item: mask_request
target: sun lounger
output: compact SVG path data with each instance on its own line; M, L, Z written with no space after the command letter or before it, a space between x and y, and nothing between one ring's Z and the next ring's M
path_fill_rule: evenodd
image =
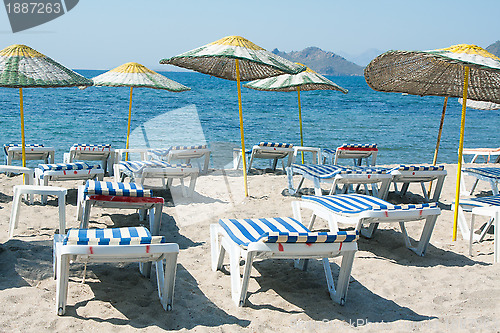
M55 152L54 148L50 147L45 147L41 144L27 144L25 147L26 160L41 160L47 163L54 163L54 158ZM4 149L6 165L12 165L12 161L17 160L22 160L22 148L20 144L5 144L3 147Z
M354 166L361 166L363 158L365 160L366 166L375 166L378 151L377 144L343 144L342 146L338 147L334 150L326 148L322 150L323 160L323 164L331 164L336 165L340 162L339 159L353 159L354 162Z
M472 159L471 159L470 163L476 163L479 157L481 157L484 159L484 163L500 163L500 148L474 148L470 149L464 148L463 151L463 156L466 155L473 155ZM464 164L465 162L465 157L464 159Z
M498 261L500 254L499 224L496 222L494 213L500 209L500 195L493 195L484 197L464 198L459 200L458 215L458 225L464 240L469 240L469 254L472 255L472 246L473 242L479 242L483 240L491 225L494 223L495 233L495 238L494 242L495 250L495 261ZM473 227L475 215L490 216L490 219L483 228L480 234L476 234ZM464 211L465 212L472 212L471 221L470 226L468 225Z
M114 154L114 150L110 144L97 145L93 144L74 144L70 149L69 153L64 153L64 163L71 163L75 161L101 161L105 173L109 172L108 171L108 165L113 165Z
M275 171L278 160L282 161L283 170L285 173L285 165L283 159L288 157L287 164L287 168L292 163L293 159L294 150L292 144L281 143L267 142L261 142L257 145L253 146L251 153L250 158L247 169L250 170L252 165L255 158L268 159L272 160L272 169Z
M292 218L270 218L254 219L220 219L218 224L212 224L210 228L211 238L212 271L222 269L225 253L229 253L232 298L236 305L243 306L246 300L251 268L255 259L296 259L296 268L300 264L298 259L308 259L317 258L322 259L330 296L334 301L342 305L345 303L350 274L357 246L358 233L354 231L348 232L312 232L298 221ZM343 256L336 287L334 284L329 258ZM240 278L240 259L245 261L242 280ZM305 269L305 265L299 268Z
M339 231L339 224L345 224L352 225L365 237L371 238L377 228L379 223L399 223L407 247L418 255L423 257L429 243L436 220L441 211L435 202L423 204L393 205L381 199L371 196L356 194L339 194L341 195L318 196L303 196L301 201L300 207L310 209L314 212L308 228L312 229L316 216L325 219L328 223L331 232L335 232ZM421 220L426 219L419 242L417 247L413 247L405 227L406 222ZM294 216L297 220L301 220L300 210L294 210ZM370 224L367 229L361 229L364 224Z
M100 165L81 162L77 162L73 163L42 164L40 164L35 170L35 180L38 185L48 186L49 180L53 181L74 180L83 180L95 178L99 180L102 180L104 176L104 171ZM46 198L42 195L42 202L45 202Z
M64 315L65 311L68 292L69 270L70 263L77 262L126 262L155 263L159 297L164 310L172 310L177 258L179 250L178 243L167 243L163 236L154 236L144 227L129 227L127 228L92 229L70 229L66 235L54 234L54 262L56 286L56 307L58 315ZM150 270L144 269L147 265L140 265L142 275L149 276Z
M209 166L211 150L205 145L193 145L191 146L173 146L168 149L151 149L150 154L168 162L168 163L172 163L174 161L179 161L185 164L190 164L192 160L196 160L200 173L206 174ZM203 168L201 165L200 160L203 159Z
M491 187L493 195L498 195L499 193L498 188L498 184L500 180L500 167L469 167L464 169L463 167L462 172L466 175L472 176L476 178L472 187L470 191L470 195L472 195L479 181L479 180L488 182Z
M426 201L438 202L439 200L442 189L447 172L442 165L440 166L407 165L401 165L387 170L387 172L393 176L392 182L397 192L397 184L401 182L402 186L400 192L401 195L406 195L410 183L420 183L423 195ZM437 181L433 185L434 190L431 199L429 199L428 192L425 186L425 182Z
M153 235L158 235L160 230L162 211L164 199L160 197L152 197L152 191L149 189L145 189L139 184L132 183L110 182L88 180L84 186L79 186L78 190L77 211L77 219L81 221L80 228L87 228L89 220L90 212L92 206L97 206L107 208L130 209L139 210L141 219L145 220L146 216L145 212L149 211L150 229Z
M365 189L368 193L368 185L371 185L371 190L373 195L383 198L387 197L387 192L393 175L387 174L386 170L369 167L361 167L351 168L334 165L313 165L293 164L287 168L288 190L292 195L298 192L305 178L314 182L315 195L322 195L321 183L325 183L332 184L330 194L335 194L341 185L344 188L340 191L345 193L354 185L365 185ZM293 185L293 174L303 175L296 189ZM378 186L380 183L380 189Z
M149 161L122 161L114 165L115 170L114 171L115 181L119 182L125 175L129 176L132 182L138 183L144 185L146 179L151 178L161 179L163 188L164 186L170 187L174 178L178 178L180 180L183 193L184 196L191 197L194 191L194 189L199 172L198 168L193 167L189 164L170 164L166 162L157 160L151 160ZM190 178L189 190L186 192L183 179L188 177ZM168 182L165 184L165 179Z

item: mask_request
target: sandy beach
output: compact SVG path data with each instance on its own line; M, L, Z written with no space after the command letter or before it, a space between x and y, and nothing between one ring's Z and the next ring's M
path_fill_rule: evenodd
M13 239L8 240L8 227L12 203L12 187L22 183L22 176L9 177L0 174L0 277L0 332L77 331L124 332L147 329L154 332L163 330L182 331L250 332L293 331L301 332L342 330L366 332L378 331L473 332L500 332L500 264L493 265L493 235L487 235L486 240L473 246L473 257L468 257L468 243L458 234L457 241L452 241L453 212L450 207L455 195L456 165L445 165L448 174L440 200L442 215L438 218L426 256L419 257L405 247L398 225L382 225L373 239L359 239L345 306L334 303L329 298L322 266L319 261L311 262L306 272L294 269L290 260L270 260L255 262L251 277L246 308L237 308L231 299L229 272L213 272L210 268L209 225L224 217L238 218L292 216L290 202L299 198L281 195L286 186L286 175L270 173L258 174L248 176L250 198L244 198L241 174L235 171L213 170L198 179L193 198L182 198L178 182L174 182L171 196L167 191L159 190L154 193L165 197L167 202L163 209L161 233L170 241L180 245L173 310L165 313L158 299L155 282L141 276L136 265L97 264L88 266L85 281L82 285L83 264L75 264L71 266L67 309L65 317L56 316L55 287L52 271L52 238L58 227L57 199L51 197L45 207L37 201L32 207L22 203L19 226ZM90 227L117 227L138 225L138 215L132 211L93 208ZM76 187L79 182L53 182L52 185L68 187L66 211L67 227L76 227ZM418 237L422 222L407 223L410 236ZM490 188L483 182L478 189L487 192ZM326 223L317 223L315 229L326 229ZM420 187L410 187L410 191L420 194ZM333 265L334 275L338 272L338 265ZM472 180L466 177L466 184L470 186Z

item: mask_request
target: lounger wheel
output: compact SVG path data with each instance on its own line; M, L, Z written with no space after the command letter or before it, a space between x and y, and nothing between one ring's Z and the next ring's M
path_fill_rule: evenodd
M58 316L63 316L65 313L65 311L63 307L60 307L58 310Z
M170 304L169 303L166 307L166 311L172 311L172 305Z
M346 305L345 304L345 298L341 298L339 301L339 304L342 306Z

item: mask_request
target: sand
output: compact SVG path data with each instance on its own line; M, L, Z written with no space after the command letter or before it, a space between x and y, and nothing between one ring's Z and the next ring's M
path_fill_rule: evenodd
M22 183L22 176L10 177L0 174L0 256L0 331L80 331L125 332L146 329L153 332L167 330L180 331L261 332L294 330L299 332L343 330L355 331L500 332L500 264L493 264L493 235L473 247L473 257L468 256L468 244L459 233L457 241L452 241L453 212L449 209L455 193L456 165L445 165L448 173L441 198L442 215L438 218L426 256L420 257L406 249L398 225L383 225L372 240L360 239L354 263L345 307L334 303L329 298L322 266L319 261L312 261L307 272L294 269L290 260L271 260L255 262L250 280L247 307L237 308L230 298L230 278L227 270L214 272L210 268L209 225L222 217L260 217L291 216L290 202L298 198L281 195L286 186L286 175L270 173L250 175L248 182L251 197L244 199L241 176L234 171L213 170L198 180L193 198L180 198L180 184L173 182L172 199L167 191L154 191L169 200L163 209L161 234L180 245L173 311L165 313L157 297L156 283L141 276L135 264L96 264L88 266L85 281L82 285L83 264L71 265L68 302L65 317L56 316L55 283L52 272L52 238L58 227L57 198L51 198L46 206L22 204L19 226L13 239L8 240L8 227L12 203L12 186ZM90 227L113 227L138 225L138 216L134 211L93 208ZM76 227L76 181L52 183L69 188L66 209L67 227ZM408 223L409 236L418 237L423 223ZM317 223L315 228L326 229L326 223ZM487 184L481 184L479 190L488 191ZM419 187L410 187L411 192L420 193ZM333 264L334 275L338 273L338 266Z

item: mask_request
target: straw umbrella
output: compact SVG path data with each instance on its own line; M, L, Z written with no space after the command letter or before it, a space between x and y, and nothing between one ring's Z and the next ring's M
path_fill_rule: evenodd
M459 44L448 48L426 51L389 51L375 58L365 69L365 80L371 88L378 91L406 93L423 96L427 95L451 97L461 97L467 102L468 98L478 101L500 103L500 59L487 51L475 45ZM456 240L461 170L466 108L466 103L462 103L462 110L455 203L453 240Z
M61 87L88 86L92 85L92 81L63 66L50 58L27 46L15 44L5 48L0 51L0 87L19 88L20 104L21 135L22 155L22 166L26 167L24 123L23 88L48 88Z
M159 64L169 64L190 69L217 77L230 80L237 81L239 112L240 128L243 163L243 167L245 196L248 196L247 177L245 154L244 135L241 96L241 88L240 81L248 81L270 77L285 74L296 74L304 70L305 67L282 58L258 46L245 38L237 36L228 36L211 43L168 59L162 59Z
M300 130L300 142L303 147L303 134L302 121L300 91L323 90L331 90L340 91L345 94L347 94L349 90L343 88L307 67L306 70L300 73L292 75L293 74L284 74L279 76L253 81L243 85L245 87L262 91L279 91L284 92L297 91L298 99L299 120ZM302 154L302 163L304 163L304 157ZM296 64L304 66L299 63Z
M140 64L133 62L129 62L93 78L94 86L100 86L123 87L130 87L130 95L127 133L126 148L127 150L129 147L129 142L131 122L132 99L134 87L142 87L167 90L173 92L181 92L189 90L191 89L166 77L156 72L151 70ZM126 153L126 161L128 158L128 153Z

